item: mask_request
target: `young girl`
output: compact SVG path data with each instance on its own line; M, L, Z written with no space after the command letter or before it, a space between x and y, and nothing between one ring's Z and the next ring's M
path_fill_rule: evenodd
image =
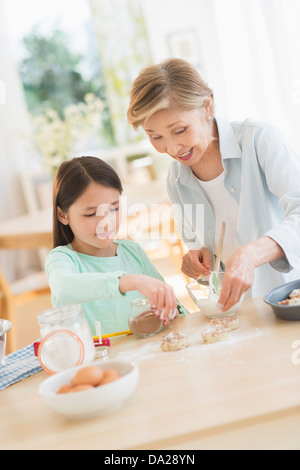
M64 162L58 170L54 184L53 211L53 228L54 248L48 255L46 262L46 270L52 295L52 302L55 307L77 303L81 304L93 334L95 335L95 321L100 320L102 334L128 330L128 318L131 313L130 301L137 298L149 297L151 304L165 325L179 313L185 313L184 307L178 305L173 289L163 279L138 243L127 240L115 240L120 224L120 197L123 190L121 182L117 174L107 163L96 157L80 157Z

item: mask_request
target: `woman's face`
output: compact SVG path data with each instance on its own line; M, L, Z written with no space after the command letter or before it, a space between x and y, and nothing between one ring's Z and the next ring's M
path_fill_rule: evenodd
M143 127L148 136L153 147L160 153L166 153L181 163L192 167L198 163L203 156L209 149L215 139L212 132L212 121L208 119L208 115L205 108L198 108L200 109L188 110L164 109L157 112L144 122Z
M114 248L113 242L119 229L120 221L120 192L114 188L106 187L98 183L92 182L83 193L70 207L66 213L57 208L58 219L64 224L70 226L74 235L74 239L72 245L75 250L83 253L95 256L109 256Z

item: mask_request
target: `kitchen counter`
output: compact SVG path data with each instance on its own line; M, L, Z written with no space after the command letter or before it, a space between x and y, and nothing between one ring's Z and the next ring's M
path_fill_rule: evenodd
M38 393L38 386L48 375L43 371L7 388L0 392L0 449L104 449L108 450L169 449L300 449L300 322L287 322L277 319L268 305L261 298L245 300L239 312L240 328L231 332L229 340L213 344L203 344L200 330L210 322L199 312L176 318L166 330L155 336L140 340L132 335L111 339L110 358L136 361L140 369L139 383L133 395L123 403L122 407L108 414L91 419L71 420L57 414L45 405ZM160 338L171 331L185 333L190 341L190 347L177 352L163 352L160 347Z

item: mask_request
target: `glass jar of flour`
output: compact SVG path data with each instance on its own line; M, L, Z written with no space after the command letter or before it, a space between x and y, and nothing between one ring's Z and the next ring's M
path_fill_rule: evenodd
M81 305L69 305L62 307L47 310L38 315L38 320L40 327L40 343L38 351L38 357L43 368L50 374L56 373L81 364L86 364L94 360L96 352L92 334L87 321L85 318Z

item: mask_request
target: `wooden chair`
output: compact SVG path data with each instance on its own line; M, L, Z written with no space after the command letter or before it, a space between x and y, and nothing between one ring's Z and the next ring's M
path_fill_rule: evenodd
M39 326L37 320L37 315L42 311L51 307L51 296L45 272L43 271L33 273L23 278L11 283L7 280L3 272L0 267L0 287L1 309L1 317L10 321L13 326L7 336L7 354L27 345L39 338ZM0 249L25 250L43 248L52 246L52 236L49 232L38 234L12 234L0 235Z

